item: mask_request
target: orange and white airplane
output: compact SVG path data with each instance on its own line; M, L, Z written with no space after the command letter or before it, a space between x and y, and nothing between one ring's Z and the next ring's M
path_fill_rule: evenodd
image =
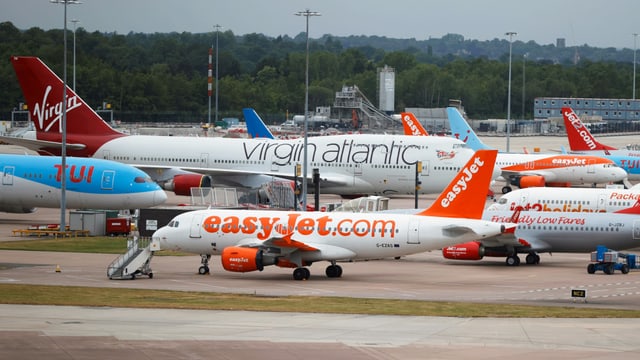
M615 165L613 161L597 156L560 154L498 153L496 165L501 171L501 178L509 183L501 189L503 194L512 191L511 184L520 188L552 186L567 187L572 185L593 184L600 184L621 181L627 177L626 172ZM453 107L448 107L447 112L453 135L466 134L463 140L475 150L490 148L480 140L457 109ZM419 129L419 121L411 113L402 113L402 119L406 135L423 135L427 132ZM409 123L418 125L410 126Z
M600 156L611 160L628 173L628 180L640 180L640 151L618 149L614 147L603 144L596 140L589 130L582 122L579 117L571 107L563 107L561 110L566 128L571 154L584 154Z
M208 262L211 255L220 255L223 268L228 271L237 272L261 271L268 265L294 268L293 277L296 281L310 278L309 266L316 261L327 261L331 263L326 269L327 277L340 277L343 269L335 262L395 257L437 249L457 243L491 237L508 231L516 225L480 220L486 200L483 192L476 189L486 189L489 185L497 151L484 149L473 156L429 208L415 215L383 213L300 212L207 209L188 212L178 215L152 235L151 251L170 249L200 254L203 261L198 273L204 274L209 272Z
M520 207L523 211L554 212L613 212L629 208L640 199L640 184L629 189L619 188L539 188L535 187L515 190L501 196L499 200L489 206L488 211L513 211Z
M250 188L256 188L277 178L293 179L297 166L304 162L304 143L302 138L291 140L210 138L195 137L131 136L114 130L95 113L77 94L67 87L67 154L71 156L103 158L129 164L147 172L152 179L178 194L189 195L192 187L209 186L213 183ZM415 173L418 161L422 163L422 171L419 175L421 194L440 193L474 153L462 141L443 137L412 137L401 135L382 135L360 134L308 137L307 164L309 169L319 169L321 193L348 196L367 194L378 195L415 194ZM33 149L42 154L58 155L61 147L61 103L63 92L62 81L39 58L14 56L11 59L36 128L35 138L2 137L3 141ZM312 172L308 171L308 180L312 180Z
M509 184L521 188L549 186L566 187L573 185L594 184L603 184L621 181L627 177L627 173L611 160L598 156L575 154L540 154L518 153L498 153L496 165L502 172L502 177L508 184L502 188L502 193L506 193L512 190ZM465 135L463 140L475 150L490 148L480 140L456 107L447 107L447 113L452 132L456 136Z

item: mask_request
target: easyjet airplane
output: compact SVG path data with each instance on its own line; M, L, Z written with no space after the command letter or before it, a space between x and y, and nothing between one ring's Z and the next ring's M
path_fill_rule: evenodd
M131 136L115 131L105 122L71 89L67 88L67 142L69 155L108 159L130 164L143 170L167 189L183 195L189 195L190 188L208 185L211 178L218 184L256 188L276 177L293 178L297 164L304 161L304 139L286 140L146 136ZM321 192L346 195L376 194L380 195L413 194L415 190L415 173L419 160L422 164L420 194L441 192L473 153L463 142L451 138L435 137L413 137L398 135L338 135L334 136L309 137L307 149L308 169L319 169ZM19 139L3 136L3 141L36 150L43 154L59 154L61 145L61 114L62 82L39 58L15 56L11 59L36 128L36 139ZM308 171L309 179L313 172Z
M519 189L503 195L498 201L488 207L487 210L492 211L500 210L511 211L520 208L524 211L578 212L613 212L629 208L640 199L640 184L629 189L617 188L533 188Z
M573 185L610 183L622 181L627 177L627 173L615 164L612 160L597 156L574 154L538 154L516 153L498 153L496 165L501 169L502 178L509 183L501 189L504 194L512 190L509 184L521 188L550 186L567 187ZM489 148L477 136L457 109L453 107L447 107L447 113L453 136L462 140L475 150Z
M150 207L165 203L167 194L142 171L128 165L105 160L67 157L65 161L66 173L65 199L67 208L84 209L90 208L99 209L126 209ZM0 211L15 213L31 213L39 207L48 208L59 208L61 201L61 188L62 166L60 157L46 156L1 154L0 159L1 182L0 187Z
M425 128L421 124L414 114L410 112L402 112L401 117L403 125L404 133L406 135L417 136L415 135L422 136L427 136L429 135Z
M517 224L515 232L446 247L442 249L443 256L448 259L467 260L479 260L486 256L506 257L506 265L515 266L520 264L519 253L528 253L525 259L527 264L538 264L540 260L539 252L564 252L587 253L595 250L598 245L603 245L610 249L622 250L640 247L640 223L638 219L640 212L640 202L634 202L632 206L610 213L594 212L558 211L521 211L517 209L517 217L511 210L504 210L496 211L486 210L483 215L483 219L500 223L514 219Z
M569 142L569 146L572 154L583 154L594 155L609 159L627 172L628 176L628 180L640 180L640 151L626 150L618 149L601 143L596 140L589 130L582 122L576 113L569 107L563 107L561 110L565 125Z
M336 262L394 257L438 249L456 243L494 236L508 231L515 225L480 220L485 202L484 192L476 189L486 189L490 184L496 150L478 151L466 164L436 200L431 207L415 215L374 213L302 212L233 210L210 209L187 212L177 216L153 234L151 247L152 251L171 249L201 254L203 263L198 272L204 274L209 272L208 262L210 255L220 255L223 268L228 271L239 272L261 271L265 266L272 265L294 268L293 277L297 280L309 279L310 275L309 266L316 261L327 261L331 263L326 269L327 277L341 277L342 269Z

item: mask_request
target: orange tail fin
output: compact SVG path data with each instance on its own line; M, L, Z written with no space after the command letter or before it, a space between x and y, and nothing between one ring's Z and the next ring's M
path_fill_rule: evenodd
M576 113L569 107L563 107L561 110L569 142L570 149L573 151L596 150L616 150L616 148L598 142L584 125Z
M407 112L402 112L401 116L405 135L418 136L428 136L428 133L424 127L420 123L413 113Z
M497 155L497 150L478 150L456 176L444 191L440 195L429 208L418 214L421 215L446 217L455 217L475 219L480 219L484 210L486 202L486 189L489 188Z

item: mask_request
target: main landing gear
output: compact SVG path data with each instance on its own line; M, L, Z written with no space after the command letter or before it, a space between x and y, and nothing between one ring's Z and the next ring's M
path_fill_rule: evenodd
M343 271L341 266L335 264L335 260L334 262L326 268L325 272L327 277L332 278L338 278L342 276ZM293 272L293 276L294 280L308 280L310 277L310 272L308 268L304 267L297 267Z
M526 264L531 265L539 264L540 262L540 257L537 253L531 252L525 257ZM506 261L505 261L507 266L518 266L520 263L520 259L518 255L517 254L514 254L507 256Z

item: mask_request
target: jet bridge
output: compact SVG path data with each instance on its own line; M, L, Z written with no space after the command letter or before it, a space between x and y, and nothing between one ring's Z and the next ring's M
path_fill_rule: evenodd
M145 275L152 279L153 273L150 267L150 263L153 256L153 253L150 248L150 243L149 239L140 239L136 234L128 243L128 251L117 258L108 266L107 273L109 279L135 279L137 275Z

